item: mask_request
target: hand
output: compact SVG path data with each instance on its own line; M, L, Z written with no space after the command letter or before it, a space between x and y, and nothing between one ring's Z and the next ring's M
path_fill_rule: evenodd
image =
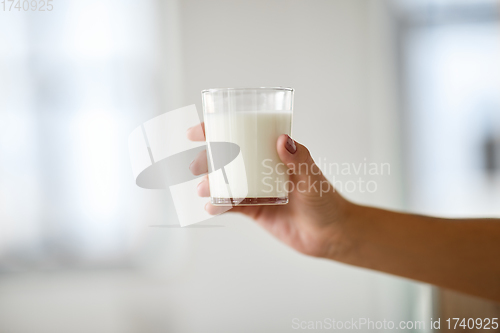
M229 211L242 213L250 217L281 241L302 253L313 256L334 259L338 257L340 253L347 251L342 241L346 219L353 205L341 196L324 176L313 160L307 148L291 139L288 135L284 134L278 138L276 148L281 161L289 168L291 186L292 190L289 194L289 201L288 205L264 206L235 206ZM194 175L200 175L208 172L206 151L202 151L192 163L189 168ZM191 141L205 141L204 124L200 126L195 126L189 129L187 135ZM205 175L198 186L198 194L202 197L209 197L210 195L208 175ZM215 215L227 210L227 207L218 207L209 203L204 207L210 214Z
M288 205L266 206L235 206L230 211L243 213L254 220L284 243L307 255L331 259L357 266L380 271L495 300L500 302L500 262L497 257L500 252L500 219L484 219L456 220L401 213L353 204L342 197L325 178L313 161L307 148L283 134L278 138L276 149L281 160L288 168L292 185ZM208 171L206 151L202 151L189 167L193 174L200 175ZM203 124L188 130L187 137L195 141L205 141ZM198 187L198 194L203 197L210 197L208 178L206 174ZM217 207L207 203L205 208L211 215L225 211L228 207Z

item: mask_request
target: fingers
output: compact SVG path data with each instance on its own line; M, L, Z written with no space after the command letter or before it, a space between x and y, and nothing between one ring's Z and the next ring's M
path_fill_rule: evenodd
M193 175L200 175L208 172L208 166L206 150L202 150L190 164L189 168ZM200 124L192 127L187 130L187 138L192 141L205 141L204 126L203 122ZM209 180L206 174L201 180L197 187L197 194L201 197L210 197ZM222 213L232 208L233 207L222 207L214 206L209 203L205 204L205 210L212 215L217 215Z
M306 184L315 180L326 181L321 171L312 158L308 149L304 146L298 143L285 134L282 134L277 141L277 148L278 154L281 160L288 168L288 172L290 175L294 175L296 182Z
M309 166L314 165L314 162L312 158L308 149L304 146L298 143L291 138L287 134L282 134L277 141L277 151L280 158L282 162L286 164L289 169L294 169L295 173L302 170L298 169L302 164L304 170L306 165Z
M227 212L227 211L241 213L248 216L252 218L256 218L263 208L263 206L215 206L208 202L205 206L205 210L211 215L218 215Z
M190 165L189 168L193 175L200 175L208 172L208 166L206 150L202 150L196 157ZM206 202L205 209L210 215L218 215L230 210L244 212L248 211L250 207L217 206L212 205L210 202ZM187 130L187 138L192 141L205 141L205 128L203 122L198 125L192 127ZM205 175L201 180L197 187L197 194L201 197L210 197L209 180L208 175Z
M208 166L207 159L206 150L202 150L196 157L192 162L189 167L190 171L195 175L200 175L208 172ZM192 127L188 129L187 134L188 139L192 141L205 141L204 128L204 124L203 122L198 125Z
M201 123L192 127L187 130L187 138L192 141L205 141L205 129L204 122Z
M206 150L202 150L204 151L199 152L197 156L195 158L191 163L189 167L189 169L193 175L200 175L208 172L208 166Z
M200 182L197 187L197 192L198 196L203 197L210 197L209 181L208 176L209 175L205 175Z
M215 206L208 202L205 206L205 210L211 215L218 215L230 210L234 207L230 206Z

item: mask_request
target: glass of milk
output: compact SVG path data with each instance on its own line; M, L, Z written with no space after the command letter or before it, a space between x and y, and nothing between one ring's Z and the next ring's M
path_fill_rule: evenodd
M259 88L223 88L202 90L202 94L209 169L209 179L212 204L221 206L242 205L279 205L288 203L288 176L286 172L287 168L281 161L277 153L277 139L282 134L291 135L291 130L294 92L293 88L275 87L261 87Z

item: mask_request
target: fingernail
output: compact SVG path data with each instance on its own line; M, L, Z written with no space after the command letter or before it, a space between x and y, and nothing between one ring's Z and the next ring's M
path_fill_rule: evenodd
M202 185L205 181L205 179L203 179L197 186L197 190L199 190L200 185Z
M204 207L205 210L208 211L207 206L208 208L209 202L207 202Z
M191 169L195 161L194 159L190 164L189 166L189 170L192 171L192 169Z
M297 150L296 145L294 141L291 137L287 135L287 140L285 146L288 151L292 154L296 154L295 153Z

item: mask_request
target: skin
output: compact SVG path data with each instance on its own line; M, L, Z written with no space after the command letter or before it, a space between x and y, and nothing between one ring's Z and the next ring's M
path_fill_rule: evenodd
M287 148L288 135L281 135L277 141L276 149L281 160L289 169L291 182L300 189L289 192L289 204L281 206L235 206L230 211L247 215L285 244L306 255L334 260L428 283L500 302L500 219L446 219L396 212L354 204L343 197L334 189L315 164L307 148L293 140L296 150L293 154ZM189 167L194 175L206 174L208 170L206 152L201 152ZM187 136L192 141L205 141L204 125L189 128ZM198 187L198 196L210 197L208 176L204 175ZM218 207L207 203L205 210L214 215L227 211L227 207ZM303 186L314 182L330 186L322 192Z

